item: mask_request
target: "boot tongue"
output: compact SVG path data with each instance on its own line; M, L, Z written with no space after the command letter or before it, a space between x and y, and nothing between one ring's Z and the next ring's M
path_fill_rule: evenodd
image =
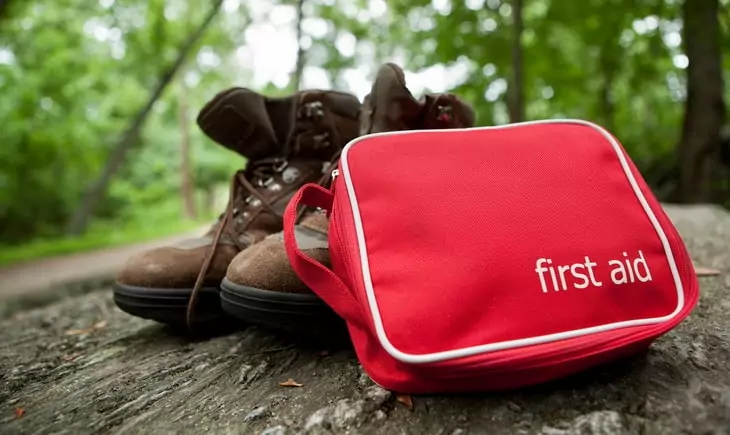
M275 137L276 143L282 145L286 144L291 136L295 127L295 122L298 99L297 95L281 98L268 98L265 105L266 107L267 120L270 120Z
M402 69L391 63L385 63L379 70L369 95L364 98L360 134L393 131L424 129L461 128L474 126L475 118L473 109L467 104L451 93L428 94L419 100L415 99L408 89L405 82L405 75Z
M250 89L235 87L219 93L202 108L197 118L197 122L202 131L214 141L252 161L271 156L288 156L301 153L305 156L326 159L333 154L332 150L319 150L325 148L342 147L346 142L357 136L360 102L354 95L333 91L312 90L302 91L287 97L266 97Z
M346 118L352 120L357 120L361 109L361 104L357 97L351 94L335 91L326 91L323 96L328 108L331 112L339 117Z
M220 92L205 105L198 114L197 123L203 132L214 141L252 161L270 155L276 154L280 148L277 133L271 123L266 99L261 95L248 89L235 87ZM274 104L277 108L287 105L277 100Z
M402 69L393 63L386 63L379 68L370 93L366 98L366 108L363 112L363 118L361 134L412 129L413 120L417 118L422 109L422 104L416 100L408 89L405 82L405 75Z

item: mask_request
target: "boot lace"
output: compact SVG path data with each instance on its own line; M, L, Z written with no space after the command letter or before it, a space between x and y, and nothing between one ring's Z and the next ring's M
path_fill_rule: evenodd
M276 217L283 224L283 217L261 193L260 189L267 188L274 180L275 175L283 172L289 165L289 158L274 157L262 159L249 163L245 169L237 171L231 179L228 202L225 210L214 227L215 231L212 242L206 254L188 303L186 315L186 323L189 330L193 331L194 309L216 251L224 234L230 237L240 251L248 247L240 239L239 235L248 229L258 216L265 211ZM297 118L305 118L311 121L307 127L293 133L293 146L289 155L294 156L306 147L317 149L328 147L333 143L340 145L340 134L330 114L321 102L316 100L309 103L300 105L297 111ZM336 168L342 150L337 150L328 162L327 169L318 181L319 185L326 186L331 181L330 172ZM303 143L302 138L306 132L313 132L313 143ZM305 207L297 212L297 224L309 209ZM252 205L257 205L255 212L242 211ZM242 213L243 219L237 218ZM304 92L300 98L305 98Z

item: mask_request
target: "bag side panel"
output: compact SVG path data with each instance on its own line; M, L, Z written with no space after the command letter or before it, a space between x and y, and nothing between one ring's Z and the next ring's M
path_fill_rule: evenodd
M556 123L490 130L426 132L375 138L351 148L347 156L352 189L357 201L365 248L371 276L363 278L372 288L370 306L383 321L383 344L407 355L430 355L494 343L504 343L571 332L610 324L670 316L679 303L662 245L629 183L615 151L595 127ZM559 266L583 263L601 264L590 289L578 280L560 286L560 278L549 279ZM648 284L631 279L617 287L607 281L628 275L611 272L617 263L633 262L647 276L646 263L651 270ZM529 342L501 347L538 344ZM565 194L572 189L575 199Z
M699 300L699 282L686 246L676 227L644 179L634 162L630 159L626 151L622 146L622 151L627 158L631 171L660 226L662 227L674 254L674 260L680 275L684 296L684 306L680 314L665 325L661 325L660 329L666 332L678 324L688 316L696 306Z

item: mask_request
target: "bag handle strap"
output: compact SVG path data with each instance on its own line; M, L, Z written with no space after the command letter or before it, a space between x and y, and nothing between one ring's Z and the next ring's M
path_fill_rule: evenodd
M287 205L284 216L284 237L286 252L292 267L301 280L321 298L341 317L349 323L362 323L362 314L359 303L342 280L331 270L302 252L297 245L295 234L295 229L297 218L297 208L301 205L326 209L329 215L332 209L334 197L332 192L316 184L310 183L301 187Z

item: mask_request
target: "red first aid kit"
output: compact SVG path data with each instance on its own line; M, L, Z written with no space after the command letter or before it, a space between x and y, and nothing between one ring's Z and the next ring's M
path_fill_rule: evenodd
M382 387L404 393L431 393L506 389L544 382L642 351L688 316L698 301L698 281L682 239L619 142L602 127L582 120L548 120L482 128L409 131L367 135L351 141L343 151L331 190L311 184L302 187L289 204L285 218L285 243L290 262L299 277L346 321L358 358L367 374ZM297 207L303 204L328 210L331 270L298 250L293 233Z

